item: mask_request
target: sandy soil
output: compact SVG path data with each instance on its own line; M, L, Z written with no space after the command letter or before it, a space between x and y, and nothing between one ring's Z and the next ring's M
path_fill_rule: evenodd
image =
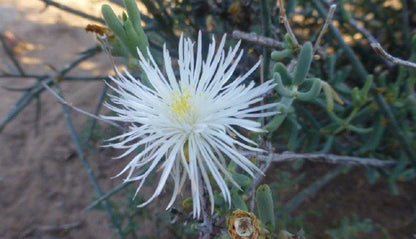
M82 211L91 201L93 194L93 188L88 182L87 176L76 154L59 104L47 91L40 96L41 104L39 124L35 124L36 108L33 102L10 123L5 128L0 137L0 209L1 213L0 224L0 238L111 238L114 232L107 225L109 221L104 213L95 211L84 212ZM95 44L94 37L82 28L90 21L66 13L53 7L45 9L43 3L39 1L11 0L0 0L0 32L10 31L17 39L14 43L20 43L20 49L16 49L25 71L29 73L53 73L49 65L59 69L74 59L78 53ZM79 82L70 84L64 83L62 87L67 101L79 107L91 112L94 108L102 88L102 82L89 83ZM110 180L122 166L122 162L111 161L104 153L89 154L88 159L104 191L120 183L122 179ZM88 75L107 74L111 67L105 55L101 54L80 65L71 75ZM4 117L20 96L21 92L11 92L0 87L0 118ZM75 8L81 9L93 15L99 16L102 1L86 1L68 0L62 2ZM35 80L15 78L11 79L1 79L0 86L19 88L30 86ZM51 230L54 226L80 222L80 226L67 233ZM72 113L77 129L81 129L85 124L86 119L83 115ZM0 51L0 69L7 69L12 64L5 59L5 53Z

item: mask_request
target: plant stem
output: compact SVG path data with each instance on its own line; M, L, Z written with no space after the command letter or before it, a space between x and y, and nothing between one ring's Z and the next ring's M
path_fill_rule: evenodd
M295 35L294 34L287 17L284 2L284 0L278 0L280 13L280 22L284 24L285 28L291 39L293 43L296 47L300 47Z
M275 153L270 153L266 155L253 153L248 151L241 151L242 154L248 156L253 156L261 161L279 163L296 161L297 160L308 160L313 162L317 162L333 164L358 165L356 166L386 167L391 167L397 165L398 160L382 160L374 158L364 158L360 157L339 155L322 153L304 153L284 152L279 154Z
M58 80L58 81L63 79L65 74L77 66L77 65L101 51L101 47L97 45L84 51L82 55L78 56L74 61L66 65L60 70L59 70L55 76L39 76L38 81L31 86L29 90L22 94L21 96L14 106L5 117L1 120L0 125L0 133L8 123L13 119L35 98L41 93L45 90L44 84L49 86L54 84L54 79Z
M63 113L69 130L73 141L75 145L76 151L79 157L84 168L87 173L89 181L92 183L95 192L100 198L103 194L103 193L95 176L94 175L89 163L86 158L80 139L74 126L67 106L61 103ZM110 203L106 200L103 201L106 212L110 219L113 225L117 231L121 238L125 238L122 230L119 224L116 219L111 207ZM56 87L58 91L58 95L64 100L60 87L59 83L55 83Z
M265 37L270 37L271 35L271 18L270 9L271 9L269 0L261 0L260 10L261 14L262 24L262 32ZM263 47L263 61L262 63L263 67L262 82L263 82L267 81L269 76L270 62L270 56L271 52L270 51L267 47Z
M87 211L93 208L99 204L103 201L109 199L110 197L126 187L132 183L134 181L127 181L129 182L125 182L113 188L106 193L101 196L100 197L85 208L84 211Z
M200 171L199 173L199 177L198 181L199 185L199 197L202 208L201 207L203 218L203 223L198 226L199 230L202 235L201 238L204 239L210 239L213 228L212 226L213 224L211 214L208 209L208 204L205 197L207 190L205 185L202 179Z
M232 31L232 37L234 38L243 40L253 44L257 44L265 47L272 48L277 49L275 48L282 49L283 49L283 43L272 38L259 35L258 35L254 32L245 32L237 30Z

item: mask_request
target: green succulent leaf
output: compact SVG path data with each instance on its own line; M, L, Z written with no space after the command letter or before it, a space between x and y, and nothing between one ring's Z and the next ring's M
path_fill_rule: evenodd
M293 91L286 88L282 81L281 76L278 72L275 72L274 75L273 75L276 82L276 84L275 88L278 93L283 96L288 97L293 97Z
M305 92L297 92L297 99L304 101L310 101L318 96L322 88L322 82L319 78L316 78L312 79L312 84L311 88L307 91Z
M279 73L281 77L283 84L288 85L292 85L293 83L293 77L287 70L286 66L283 64L279 62L280 63L276 63L273 68L273 71Z
M294 76L294 81L292 82L296 85L298 85L302 84L305 79L306 76L309 71L312 60L313 52L313 47L311 43L312 42L306 42L302 47L300 53L298 57L298 61L296 69Z
M269 229L273 232L275 231L275 224L274 207L273 203L272 194L269 186L265 184L260 186L259 186L256 191L256 203L257 207L258 215L260 219L266 226Z
M272 52L271 55L271 59L275 61L279 61L283 60L288 57L292 56L293 52L293 50L291 49L283 49L285 50L277 51L277 50Z

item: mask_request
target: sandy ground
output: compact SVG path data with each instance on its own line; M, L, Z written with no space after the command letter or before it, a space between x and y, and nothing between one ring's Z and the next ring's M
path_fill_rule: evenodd
M0 136L0 209L1 213L0 224L0 238L111 238L114 232L107 225L109 221L104 213L96 211L83 212L82 210L90 203L94 193L75 151L59 104L48 92L44 92L40 98L41 102L40 118L37 127L35 122L36 110L34 101L10 123L5 128ZM74 59L78 53L96 44L93 35L82 29L89 21L69 14L52 7L44 8L44 4L39 1L11 0L0 0L0 32L12 32L19 43L23 44L18 53L18 57L27 73L52 73L50 66L59 69ZM102 88L102 82L89 83L79 82L61 85L68 102L91 112L94 108ZM88 160L105 191L121 182L121 178L113 180L109 178L122 168L122 162L117 162L101 152L88 155ZM7 91L3 87L23 88L35 83L32 79L0 79L0 117L3 118L14 105L21 93ZM69 75L96 75L108 74L111 66L105 55L101 54L84 63ZM100 6L104 1L87 1L67 0L61 2L75 8L83 10L95 16L100 16ZM56 225L79 223L81 225L67 233L52 230ZM84 127L86 119L83 115L72 113L77 130ZM4 50L0 51L0 69L10 69L11 63L5 57Z

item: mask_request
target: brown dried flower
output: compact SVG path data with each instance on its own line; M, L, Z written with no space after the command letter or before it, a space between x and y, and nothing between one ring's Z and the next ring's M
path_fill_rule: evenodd
M231 238L232 239L257 239L260 235L261 229L259 225L259 221L256 216L252 213L246 212L237 208L231 215L228 219L228 232Z

